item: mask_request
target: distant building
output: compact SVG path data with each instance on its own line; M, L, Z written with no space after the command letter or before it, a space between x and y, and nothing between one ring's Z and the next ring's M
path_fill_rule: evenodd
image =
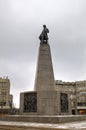
M77 104L77 112L80 114L86 114L86 81L77 81L76 84L76 90Z
M9 81L8 77L3 77L5 78L0 78L0 109L8 109L12 108L12 98L13 98L11 94L10 96L10 79Z
M70 110L70 114L86 114L86 81L82 81L70 82L64 82L61 80L56 80L55 83L55 89L61 93L65 93L68 94L68 100L70 105L69 112Z

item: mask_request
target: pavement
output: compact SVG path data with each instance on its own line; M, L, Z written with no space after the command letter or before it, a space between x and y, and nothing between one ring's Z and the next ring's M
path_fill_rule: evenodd
M53 124L49 124L37 123L23 122L19 122L5 121L0 121L0 130L86 130L86 121L82 121L78 122L80 121L76 122L65 123Z

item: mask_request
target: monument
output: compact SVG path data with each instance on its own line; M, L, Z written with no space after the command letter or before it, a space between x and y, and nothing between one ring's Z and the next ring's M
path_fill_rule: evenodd
M57 124L58 123L62 123L69 122L86 120L86 116L74 115L67 115L70 114L70 108L68 94L63 92L64 91L56 91L55 87L55 83L53 69L51 54L50 47L48 41L48 37L47 33L49 33L49 31L46 26L47 25L43 25L43 29L44 28L40 36L39 35L40 42L38 59L36 75L35 82L34 91L28 92L24 92L20 94L20 114L22 115L14 116L11 115L7 116L8 115L0 116L0 120L3 121L16 121L17 123L21 122L29 122L29 126L30 124L30 122L43 123L48 123L52 124L53 123ZM25 125L24 123L22 127L24 128ZM37 126L36 124L36 128L37 130ZM39 124L38 128L40 126ZM23 123L19 123L21 124ZM11 123L12 125L12 122ZM17 125L18 127L18 124ZM56 126L55 127L56 129Z
M37 66L35 82L34 91L30 92L25 92L20 94L20 113L23 114L31 114L48 115L59 115L60 113L60 108L64 113L68 113L68 102L66 105L67 97L66 95L60 93L55 90L55 84L53 68L51 55L50 46L48 42L48 37L49 29L45 26L47 25L43 25L43 30L39 37L40 41L39 52ZM66 101L65 98L65 96L66 97Z
M0 126L1 129L3 125L4 130L8 126L11 129L15 129L13 128L24 129L29 129L27 128L36 130L39 129L47 129L45 126L45 123L48 123L48 129L58 129L56 126L57 123L61 123L77 121L81 121L86 120L86 116L80 115L67 115L70 114L70 108L68 94L63 92L64 91L59 91L59 92L55 90L54 76L53 69L52 61L50 47L48 41L48 37L47 33L49 33L49 31L46 26L47 25L43 25L43 29L44 28L40 36L39 35L40 42L38 59L36 75L35 82L34 91L30 92L25 92L20 94L20 114L18 115L8 115L0 116L0 120L5 122L1 124L4 124ZM49 123L51 124L55 123L55 127L53 126L49 125ZM36 124L37 123L43 123L42 128L40 124ZM12 121L17 122L17 125L15 126L16 123L12 123ZM35 124L33 123L33 125L31 124L30 123L30 122L35 122ZM9 126L10 123L11 124L10 127ZM26 121L26 126L25 124ZM34 127L32 126L34 125ZM9 120L9 123L8 122ZM28 123L29 122L29 125Z

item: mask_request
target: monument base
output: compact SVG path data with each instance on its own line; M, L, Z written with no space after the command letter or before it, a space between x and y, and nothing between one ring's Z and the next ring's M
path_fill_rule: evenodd
M28 122L41 123L48 123L53 124L62 123L73 122L78 121L82 121L86 120L86 116L82 115L71 115L57 116L53 115L55 116L47 116L49 115L45 116L36 115L32 115L26 116L28 115L24 116L26 115L17 115L13 116L12 114L12 116L10 115L8 116L0 116L0 121L7 121L22 122L26 122L30 123Z
M68 110L70 110L69 107L70 107L68 102L68 98L69 99L67 94L62 93L55 91L43 91L35 92L37 91L32 91L30 92L25 92L20 94L20 114L23 115L27 115L25 114L32 115L69 115L72 113Z

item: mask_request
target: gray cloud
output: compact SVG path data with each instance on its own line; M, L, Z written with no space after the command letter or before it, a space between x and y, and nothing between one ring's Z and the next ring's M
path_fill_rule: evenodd
M86 67L85 69L86 63L86 16L86 1L84 0L50 0L28 0L2 0L4 1L0 1L0 76L8 75L11 81L11 92L14 96L14 100L18 107L19 97L20 92L25 91L33 90L35 77L36 68L39 43L38 37L42 29L42 25L45 24L47 25L50 31L49 38L49 43L51 47L52 57L55 76L55 79L61 79L67 81L83 80L86 79Z

